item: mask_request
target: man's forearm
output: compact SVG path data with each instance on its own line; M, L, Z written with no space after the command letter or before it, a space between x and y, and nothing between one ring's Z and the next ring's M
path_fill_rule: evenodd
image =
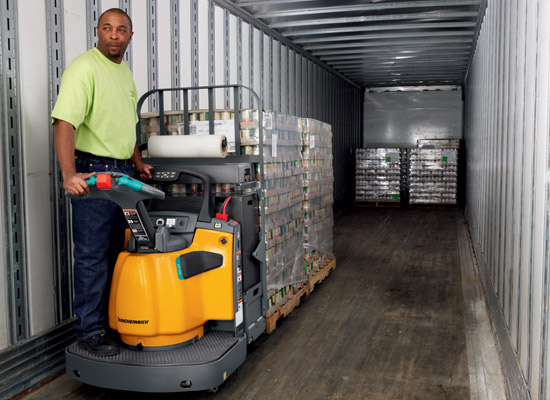
M54 137L57 156L64 179L76 173L74 156L75 150L74 128L70 123L60 120L56 120L54 127Z
M135 165L138 166L143 162L141 156L141 155L137 146L137 143L134 148L134 152L131 158L131 162Z
M131 160L135 167L135 171L139 174L140 179L151 179L152 177L151 169L154 168L150 165L145 163L142 160L137 144L134 149L134 153Z

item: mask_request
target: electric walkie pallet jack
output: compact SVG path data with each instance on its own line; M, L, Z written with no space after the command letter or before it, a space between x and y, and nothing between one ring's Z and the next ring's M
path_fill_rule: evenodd
M167 198L163 191L118 173L101 173L89 181L92 193L87 197L110 199L121 206L129 223L131 234L126 250L118 258L112 280L109 304L109 326L119 333L123 346L121 353L112 357L95 356L73 344L66 351L66 371L71 378L99 387L146 392L171 392L215 389L245 360L247 344L261 335L265 328L262 274L254 253L259 244L258 195L255 191L233 195L230 204L222 213L215 214L215 197L211 190L212 184L219 180L243 181L250 178L250 166L242 163L213 166L160 166L155 168L152 183L159 185L193 181L203 183L204 193L201 204L188 204L180 198ZM207 170L213 177L200 172Z

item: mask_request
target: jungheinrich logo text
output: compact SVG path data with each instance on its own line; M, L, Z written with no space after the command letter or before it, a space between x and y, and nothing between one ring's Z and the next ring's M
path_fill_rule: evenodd
M117 317L119 323L135 324L142 325L150 323L149 322L149 320L136 320L128 319Z

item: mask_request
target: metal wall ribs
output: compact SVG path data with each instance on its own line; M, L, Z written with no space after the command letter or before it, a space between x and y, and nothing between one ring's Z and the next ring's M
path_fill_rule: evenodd
M53 127L50 127L50 160L53 228L54 253L55 261L54 265L55 283L56 323L62 323L72 317L72 267L69 204L62 185L62 176L55 152ZM49 68L50 110L52 110L57 100L64 66L63 18L64 12L63 0L49 0L47 6L48 46Z
M191 64L192 86L196 87L199 86L199 77L198 54L198 0L191 0L191 21L190 25L191 43ZM192 109L199 109L199 100L197 91L192 92Z
M12 345L29 337L29 317L26 246L23 171L22 155L20 99L18 71L19 71L17 23L17 2L13 0L5 0L0 3L1 27L0 45L1 49L1 104L2 132L4 208L6 265L8 279L9 321L10 341Z
M147 25L148 45L147 49L148 53L148 81L150 90L158 88L158 60L157 41L158 31L157 27L158 15L157 0L147 0ZM158 103L159 101L157 97L153 97L149 103L149 111L158 111Z
M225 9L223 11L224 15L223 19L224 41L224 52L223 56L224 64L224 85L230 85L230 43L229 39L230 35L230 31L229 24L230 26L229 11ZM231 108L230 95L230 89L226 88L224 91L224 108Z
M124 61L130 69L131 71L133 66L132 59L132 42L130 42L125 53L124 57ZM119 8L126 12L130 17L132 15L131 0L120 0L119 3Z
M179 0L171 0L170 6L171 12L171 19L170 17L171 25L171 60L172 70L171 79L172 87L180 87L180 59L179 55L180 47L180 42L179 38L180 30L179 5ZM180 109L180 93L175 91L172 94L172 106L174 110Z
M208 85L211 86L215 85L215 6L213 0L209 0L208 3L208 72ZM215 104L215 98L214 101Z
M242 62L243 54L242 42L243 38L242 31L243 22L241 17L237 17L237 84L242 86L243 82L243 67ZM242 96L242 91L239 91L239 108L241 108L243 103Z
M99 19L101 7L101 0L91 0L87 2L86 13L87 21L87 44L89 49L96 47L97 43L97 36L96 29Z

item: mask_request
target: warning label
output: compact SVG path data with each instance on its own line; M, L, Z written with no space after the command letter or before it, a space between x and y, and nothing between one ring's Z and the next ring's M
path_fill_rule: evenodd
M123 210L130 229L134 236L138 242L148 242L149 239L142 222L139 217L137 210L133 209L128 210Z

